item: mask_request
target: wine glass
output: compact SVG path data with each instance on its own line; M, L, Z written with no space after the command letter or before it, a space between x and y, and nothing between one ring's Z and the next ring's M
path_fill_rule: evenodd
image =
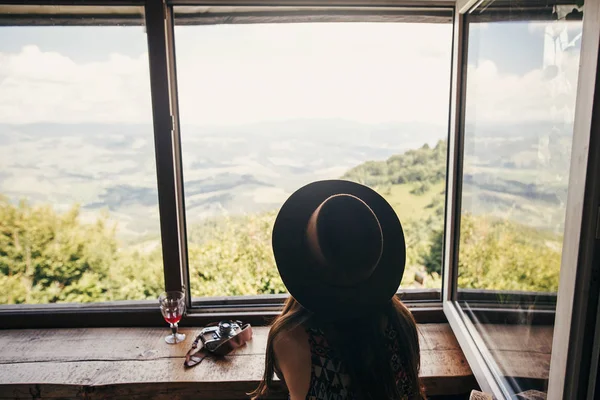
M165 341L169 344L176 344L185 340L185 334L179 333L177 332L178 328L178 323L181 319L185 311L185 294L181 291L170 291L160 294L159 301L161 312L164 318L170 325L172 332L172 334L165 337Z

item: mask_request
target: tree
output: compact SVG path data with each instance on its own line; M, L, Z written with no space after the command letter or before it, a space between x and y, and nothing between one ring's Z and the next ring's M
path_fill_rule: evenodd
M560 266L562 237L558 235L512 222L482 216L478 217L463 213L461 220L460 250L458 270L458 285L462 288L557 292Z
M98 218L96 224L86 225L79 224L79 209L77 204L64 214L58 214L48 206L32 207L23 201L14 206L4 197L0 197L0 270L3 276L2 281L12 288L11 292L3 294L2 303L32 303L66 301L88 301L92 299L101 298L106 289L103 284L114 258L117 244L114 238L114 229L106 226L106 216Z
M14 206L4 197L0 197L0 285L5 289L0 294L0 304L21 303L91 302L130 299L156 298L163 289L162 266L159 249L149 254L144 254L134 251L125 252L119 249L114 225L109 226L108 214L103 214L92 224L82 224L79 219L79 207L75 205L65 213L59 214L48 206L30 206L25 200Z
M373 187L382 185L401 184L413 182L430 183L435 183L445 179L446 163L447 142L444 140L440 140L433 149L426 144L417 150L409 150L402 154L393 156L385 161L368 161L353 168L344 174L342 178L350 180Z
M279 276L271 248L271 237L272 225L275 219L275 212L270 212L261 214L218 218L217 223L212 219L200 224L193 228L191 237L202 238L202 242L190 242L188 247L191 285L192 296L252 295L259 294L271 294L286 293L285 287ZM203 236L197 232L207 230Z
M436 273L441 275L442 268L441 266L443 254L443 229L439 229L432 232L430 236L430 243L429 251L424 253L422 256L422 262L426 270L430 274Z

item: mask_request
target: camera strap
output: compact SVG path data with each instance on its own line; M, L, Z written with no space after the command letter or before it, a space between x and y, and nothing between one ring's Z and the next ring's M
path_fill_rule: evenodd
M239 332L221 343L211 352L206 349L200 344L198 348L201 337L201 335L198 335L192 345L192 348L187 352L184 363L184 366L188 368L198 365L208 356L216 356L221 357L230 353L236 349L245 345L247 341L252 340L252 329L250 324L244 324Z

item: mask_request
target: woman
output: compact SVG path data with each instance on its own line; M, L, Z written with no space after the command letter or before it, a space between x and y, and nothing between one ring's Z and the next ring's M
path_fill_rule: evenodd
M405 244L401 224L391 206L378 194L368 187L347 181L332 180L312 183L298 190L285 202L276 219L272 241L276 263L283 281L291 295L279 317L274 321L268 337L264 375L261 384L252 395L256 398L267 393L276 373L288 388L291 400L310 399L424 399L418 377L420 358L416 324L409 311L395 296L404 272Z

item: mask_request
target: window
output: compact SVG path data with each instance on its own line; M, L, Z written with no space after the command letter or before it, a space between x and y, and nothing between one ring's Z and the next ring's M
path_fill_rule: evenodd
M468 33L466 49L462 173L462 190L459 194L460 204L457 264L456 299L466 326L503 397L512 398L529 391L547 392L565 221L582 33L582 12L575 6L522 7L511 2L497 2L477 7L466 14L464 22Z
M401 294L412 306L418 321L447 318L481 387L501 398L532 390L546 392L550 398L579 398L594 382L599 355L597 339L600 262L597 224L600 207L598 122L597 69L600 29L597 18L583 18L583 2L485 0L380 2L369 1L284 7L276 1L232 2L231 6L194 6L191 0L133 0L124 2L37 0L38 4L0 5L0 288L0 327L115 326L156 325L162 322L155 300L161 290L187 290L188 320L199 325L225 317L261 324L277 313L285 294L270 252L270 230L280 205L294 189L316 179L347 178L369 185L390 201L404 225L408 258ZM600 15L600 1L585 3L586 15Z
M438 12L437 16L418 24L419 17L396 10L384 21L373 21L375 16L364 10L365 15L331 11L329 19L320 17L326 10L313 10L313 23L281 12L261 14L241 12L224 20L219 9L203 14L196 7L175 7L175 39L190 283L192 297L248 295L285 293L271 252L271 230L279 207L294 190L314 180L343 178L369 185L389 200L401 218L407 239L408 259L402 289L441 288L441 264L452 32L451 11Z
M164 288L158 210L156 175L148 67L148 56L142 8L87 7L84 11L90 15L64 18L77 11L77 7L3 7L8 13L0 29L0 286L0 304L27 304L155 299ZM34 19L24 17L23 12L38 13Z

